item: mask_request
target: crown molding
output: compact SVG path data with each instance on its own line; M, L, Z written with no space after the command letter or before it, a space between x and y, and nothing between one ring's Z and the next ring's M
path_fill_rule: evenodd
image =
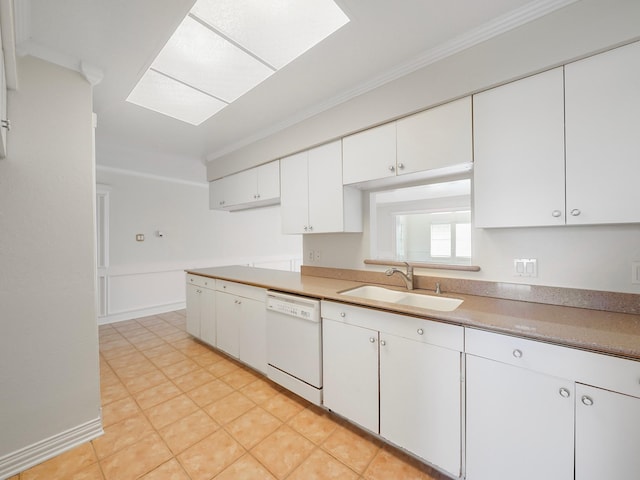
M227 146L210 154L206 155L206 161L209 162L263 139L368 92L474 46L581 0L539 0L507 13L465 33L426 51L411 60L398 65L392 69L365 82L352 89L343 92L321 103L317 104L266 129Z

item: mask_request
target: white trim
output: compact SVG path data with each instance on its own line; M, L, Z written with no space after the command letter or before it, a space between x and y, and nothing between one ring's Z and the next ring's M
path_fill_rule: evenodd
M173 311L185 309L186 307L186 302L177 302L174 303L139 309L119 313L98 318L98 324L102 325L124 321Z
M275 124L268 128L223 148L206 156L206 161L209 162L265 138L377 88L446 58L555 11L580 0L540 0L525 5L504 15L500 16L461 35L426 51L409 61L405 62L382 74L349 90L343 92L295 115Z
M99 417L90 421L40 441L4 456L0 458L0 478L8 478L14 475L86 442L94 439L103 434L102 419Z
M100 171L138 177L155 180L188 185L195 186L202 188L209 188L209 182L200 182L192 181L169 177L136 171L101 165L96 165L96 169Z

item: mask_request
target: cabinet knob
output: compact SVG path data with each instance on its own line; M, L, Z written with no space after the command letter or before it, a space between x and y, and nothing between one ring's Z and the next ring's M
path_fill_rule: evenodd
M397 166L399 170L403 170L405 167L403 163L399 163Z
M344 318L346 315L346 313L344 312L340 312L340 317Z
M417 332L419 335L423 335L424 334L424 330L422 328L418 328L417 331Z
M370 343L375 343L375 341L376 341L374 337L370 337L369 339Z
M390 164L388 168L390 172L394 172L395 170L395 166L391 165Z
M559 394L564 398L569 398L570 396L570 392L566 387L565 389L564 387L559 389Z
M0 121L0 127L4 128L8 131L11 131L11 123L9 119L4 119Z
M552 216L556 218L561 217L562 213L560 210L553 210L552 215Z
M572 216L578 216L582 213L581 212L579 209L572 209L570 213L571 213Z
M304 231L308 231L308 227L306 224L304 227Z
M523 352L522 351L518 349L514 349L513 352L513 356L516 358L522 358L523 354Z
M380 344L381 346L385 346L386 345L386 341L382 340L381 339Z
M581 399L582 403L586 406L592 406L594 403L593 399L591 397L584 395Z
M308 231L312 231L313 230L313 226L309 225L308 229L310 230Z

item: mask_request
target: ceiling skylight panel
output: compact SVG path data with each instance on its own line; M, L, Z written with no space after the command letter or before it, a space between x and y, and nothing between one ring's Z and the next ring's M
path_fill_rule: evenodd
M153 68L222 100L229 103L263 81L274 71L194 19L187 17L175 32L153 63Z
M148 70L130 94L127 101L194 125L198 125L226 106L226 104L210 96L152 70Z
M348 16L331 0L199 0L192 9L192 13L256 55L278 69L287 64L349 22Z

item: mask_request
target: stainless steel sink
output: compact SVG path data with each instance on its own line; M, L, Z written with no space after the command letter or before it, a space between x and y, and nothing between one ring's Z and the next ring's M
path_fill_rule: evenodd
M459 307L463 302L463 300L453 298L394 290L378 286L366 285L345 291L340 293L340 295L399 304L440 311L452 311Z

